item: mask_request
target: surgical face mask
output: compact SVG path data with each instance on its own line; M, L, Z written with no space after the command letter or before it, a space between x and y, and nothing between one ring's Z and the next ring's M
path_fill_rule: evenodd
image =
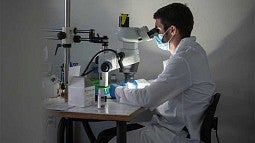
M156 41L156 43L158 47L159 48L163 50L169 50L169 42L164 43L162 42L163 36L163 34L158 34L158 35L154 37Z
M154 38L158 47L163 50L169 50L169 43L173 37L173 36L166 42L164 44L163 39L163 37L167 32L170 28L168 28L166 32L162 34L158 34L157 36L154 36Z

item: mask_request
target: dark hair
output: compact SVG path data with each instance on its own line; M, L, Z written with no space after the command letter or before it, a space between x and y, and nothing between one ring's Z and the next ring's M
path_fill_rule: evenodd
M154 14L154 19L161 19L161 23L163 24L165 30L171 26L173 25L176 26L180 33L181 38L189 37L193 28L194 23L193 18L192 12L190 10L186 5L179 3L172 3L157 10Z

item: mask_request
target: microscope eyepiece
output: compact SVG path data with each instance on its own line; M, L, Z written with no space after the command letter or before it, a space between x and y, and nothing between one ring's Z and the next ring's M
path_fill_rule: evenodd
M147 33L150 38L152 38L158 34L159 33L159 29L158 28L154 28L149 31Z

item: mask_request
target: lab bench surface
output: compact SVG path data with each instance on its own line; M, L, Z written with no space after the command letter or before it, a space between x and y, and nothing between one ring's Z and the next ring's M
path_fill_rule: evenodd
M68 106L67 103L60 103L56 102L49 104L46 105L47 110L48 108L49 113L55 116L62 117L62 118L71 119L72 121L77 120L83 120L88 121L92 120L101 121L116 121L117 133L117 143L125 143L126 141L126 123L133 120L134 119L139 115L143 113L146 109L141 107L128 105L119 103L113 100L107 100L105 107L101 109L98 109L96 105L89 106L84 108L80 107ZM71 126L66 128L66 136L70 136L66 138L66 142L68 142L72 143L72 129L72 124L68 123L70 124L66 124ZM64 142L63 135L59 137L58 138L58 143ZM59 123L58 133L63 132L64 134L63 128L61 131L60 124L62 123ZM90 127L89 128L91 131Z

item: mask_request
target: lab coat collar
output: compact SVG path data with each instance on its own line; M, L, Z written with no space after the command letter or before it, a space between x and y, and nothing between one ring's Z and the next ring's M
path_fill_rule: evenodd
M196 41L196 37L194 36L190 36L192 37L187 37L182 39L178 45L175 51L172 55L174 55L179 52L185 49L186 45L190 45L188 44L192 43Z

